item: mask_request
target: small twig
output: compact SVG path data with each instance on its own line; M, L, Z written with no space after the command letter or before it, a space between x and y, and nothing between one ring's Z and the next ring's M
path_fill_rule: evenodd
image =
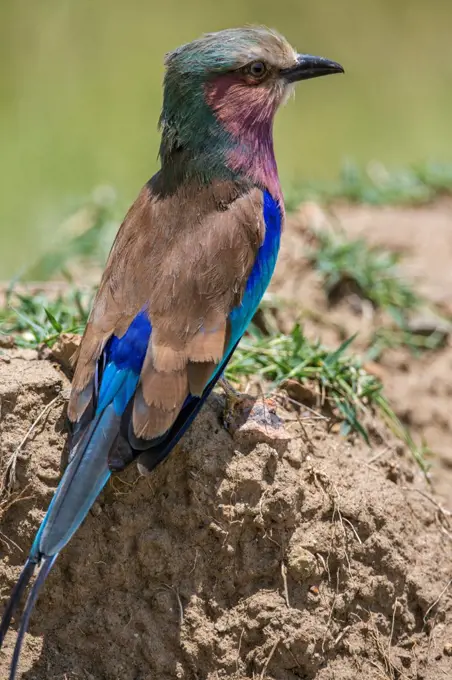
M270 392L269 391L268 396L277 398L284 399L297 406L301 407L307 411L309 411L313 416L312 420L320 420L329 421L330 419L318 411L299 401L292 398L286 393L282 394L280 390L274 390Z
M42 419L51 409L56 402L62 398L62 394L58 394L53 400L46 405L32 424L15 450L8 459L6 464L1 492L7 487L8 493L12 491L16 480L15 471L18 456L31 434Z
M348 625L341 631L334 641L333 645L336 646L342 639L351 628L353 626L349 625Z
M394 633L395 623L395 618L398 604L399 600L396 596L393 606L393 611L391 627L390 635L388 645L388 656L390 657L391 650L393 637Z
M452 583L452 579L450 579L437 598L429 607L426 612L423 618L424 624L426 624L428 615L436 605L437 605Z
M275 641L266 660L260 675L260 680L264 680L266 671L268 666L281 639L279 636Z
M347 563L349 574L351 570L351 566L347 548L347 533L345 529L342 514L339 508L337 500L339 496L336 489L333 484L333 488L336 494L336 497L331 499L333 503L333 510L332 521L334 522L336 514L338 516L339 522L343 533L344 541L344 552ZM334 528L334 539L336 534Z
M130 615L128 622L125 624L124 629L127 629L132 621L133 617L133 612L131 612Z
M329 575L329 581L331 581L331 577L327 563L324 558L320 553L315 553L316 556L321 562L325 572Z
M131 482L129 482L116 476L110 478L109 483L114 492L116 496L127 496L132 493L133 489L138 483L142 478L140 474L137 474L136 478ZM117 484L120 484L127 487L129 488L125 491L121 491L117 488Z
M362 545L362 542L356 530L351 521L341 515L342 522L344 522L348 525L349 525L352 530L354 535L358 542Z
M381 668L375 661L371 660L369 660L370 665L377 669L379 675L382 679L383 680L388 680L388 676L386 672L384 672Z
M20 551L18 552L24 552L22 548L16 544L13 540L8 537L2 532L0 530L0 540L3 541L10 549L10 544L12 545Z
M173 591L176 597L178 605L179 611L179 622L182 627L184 620L184 612L183 607L178 590L174 587L167 584L163 583L164 587L165 587L169 590Z
M388 446L383 449L368 460L366 462L367 465L371 465L389 452L393 452L393 448Z
M283 581L283 593L287 608L291 609L290 608L290 605L288 588L287 577L287 568L284 562L282 560L281 565L281 573Z
M184 612L182 603L178 590L175 589L176 598L178 603L179 609L179 618L180 624L182 627L184 620Z
M325 631L322 642L322 653L324 653L325 649L326 636L330 627L331 622L333 618L334 610L339 592L340 581L339 568L336 572L336 588L331 606L327 623L325 629Z
M195 551L195 557L193 565L190 571L191 572L188 572L187 576L189 576L195 571L197 563L198 557L198 548L196 548Z
M419 494L435 506L442 515L446 517L452 517L452 512L446 509L442 506L431 496L422 490L417 488L412 488L404 486L400 488L405 491L417 492Z
M440 522L439 524L439 528L442 533L450 540L452 541L452 533L451 533L445 529L445 528Z
M383 643L380 633L376 627L371 614L372 628L371 626L370 630L376 646L377 651L381 657L384 663L386 672L387 673L386 677L389 676L390 680L395 680L395 672L396 668L391 661L390 656L387 652L386 647Z
M242 628L239 640L237 655L236 660L236 670L237 674L239 673L239 669L240 655L242 640L245 630L244 626Z
M17 495L13 497L11 496L4 500L0 501L0 520L6 512L14 505L19 502L25 501L34 497L32 496L23 496L28 489L30 485L28 483Z

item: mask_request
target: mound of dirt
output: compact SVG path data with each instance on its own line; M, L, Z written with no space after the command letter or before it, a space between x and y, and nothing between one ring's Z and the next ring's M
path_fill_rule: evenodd
M179 447L150 477L139 477L135 466L112 479L77 534L60 556L35 611L24 649L20 678L30 680L211 680L230 679L319 680L385 679L436 680L452 677L452 596L450 592L452 545L444 525L446 517L401 457L399 466L383 466L359 444L353 446L326 432L319 420L297 422L294 414L282 413L287 422L283 433L274 414L271 428L253 426L252 420L238 427L232 437L220 424L222 397L214 395ZM68 381L57 367L33 353L12 351L0 356L0 461L3 470L18 449L14 481L11 466L7 477L14 490L8 500L4 491L0 540L0 596L5 602L57 482L65 444L64 409ZM0 659L0 677L5 678L16 635L11 631Z
M446 197L429 205L413 207L399 207L337 204L325 210L313 203L304 203L287 222L278 262L270 290L285 302L275 310L282 329L288 331L296 319L302 317L305 334L312 339L321 338L323 344L335 348L346 338L357 335L352 349L357 353L366 351L374 331L391 325L391 321L358 296L345 290L341 300L329 305L318 272L313 270L306 257L307 250L312 243L312 229L337 230L339 225L342 232L350 238L363 238L371 244L403 254L400 271L429 304L435 304L447 317L452 315L451 296L452 198ZM452 507L452 420L450 416L450 401L452 389L452 334L449 329L443 347L417 355L407 348L387 349L377 364L367 367L382 380L386 394L401 420L408 427L418 443L424 441L433 453L429 460L432 465L431 478L436 488ZM439 319L432 323L432 315L422 313L416 323L435 326Z

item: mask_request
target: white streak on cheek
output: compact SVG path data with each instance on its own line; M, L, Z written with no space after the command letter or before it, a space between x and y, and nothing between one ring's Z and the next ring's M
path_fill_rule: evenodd
M284 87L284 91L281 100L281 106L285 106L289 100L290 99L295 96L295 84L291 83L283 86Z

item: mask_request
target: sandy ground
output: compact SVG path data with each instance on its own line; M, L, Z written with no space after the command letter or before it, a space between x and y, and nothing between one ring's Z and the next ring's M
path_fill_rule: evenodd
M222 398L215 394L176 452L149 478L140 477L134 465L108 485L81 528L59 559L35 611L25 645L20 676L21 680L221 680L297 680L441 680L452 677L451 518L452 433L448 415L452 353L450 346L417 359L405 351L387 352L378 368L398 411L418 437L425 436L434 451L431 489L401 446L377 423L373 423L373 447L370 451L357 437L347 443L326 429L325 422L281 407L269 423L268 408L256 408L251 418L231 435L221 424ZM13 496L0 498L0 597L6 600L58 480L65 447L64 413L69 384L57 363L34 352L13 350L0 354L0 472L12 454L18 453ZM447 256L452 247L452 202L414 210L335 207L334 214L350 234L363 233L374 242L406 252L406 271L417 278L424 293L447 308L451 275ZM303 308L307 332L332 344L345 335L378 322L357 311L348 298L329 310L317 279L304 260L307 221L326 219L316 207L307 206L288 226L272 292L295 302L293 317ZM5 679L17 628L15 622L0 657L0 677ZM280 323L290 322L285 311Z
M411 208L334 205L327 214L314 205L306 204L290 222L283 243L281 256L271 289L277 295L294 302L294 307L284 321L289 325L301 312L307 334L312 338L321 337L326 344L332 346L354 333L359 333L354 347L358 348L381 322L379 315L369 317L369 308L356 309L356 300L351 296L333 308L329 307L317 276L306 261L305 256L308 240L308 227L340 226L351 238L362 237L371 243L401 253L403 257L401 268L402 273L415 282L416 290L450 316L452 312L452 199L446 198L430 206ZM450 413L452 386L452 345L450 337L443 349L416 357L408 350L391 350L384 353L377 373L384 383L386 392L399 416L409 427L420 443L424 439L432 450L432 480L437 490L452 504L452 419Z

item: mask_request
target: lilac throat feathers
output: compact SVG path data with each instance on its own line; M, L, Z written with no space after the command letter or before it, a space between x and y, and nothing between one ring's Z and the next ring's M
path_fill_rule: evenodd
M243 174L264 187L283 205L282 196L273 146L273 120L279 101L279 92L270 92L265 88L248 86L241 78L233 74L227 74L205 84L205 97L207 103L222 126L231 136L235 143L227 153L226 163L232 171Z

